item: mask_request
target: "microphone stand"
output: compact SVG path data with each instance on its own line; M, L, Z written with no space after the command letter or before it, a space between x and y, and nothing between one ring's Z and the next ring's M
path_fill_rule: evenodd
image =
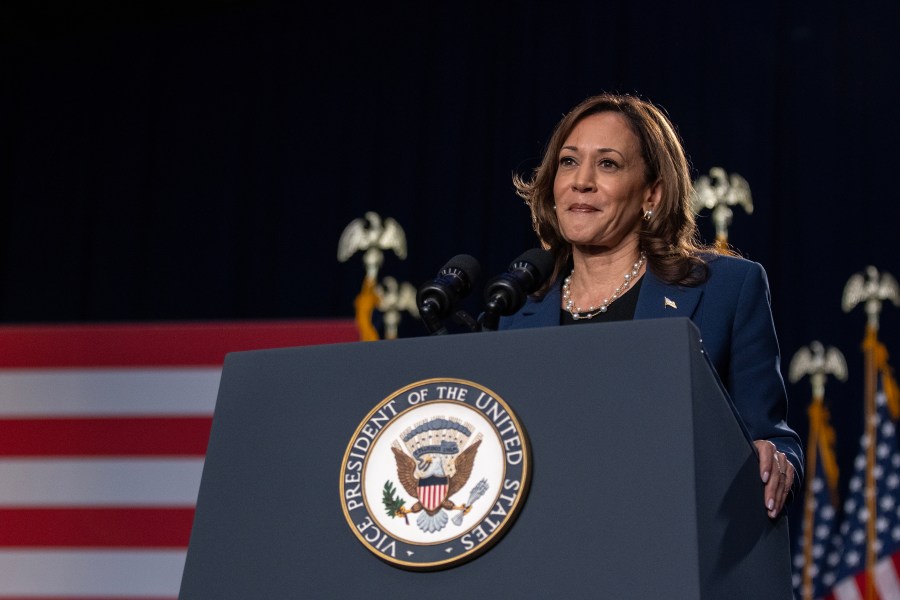
M454 315L454 321L460 324L467 326L471 332L476 332L480 331L480 325L466 310L459 310Z
M499 296L495 296L486 303L484 312L479 317L480 331L496 331L499 323L499 319L505 307L505 302Z
M430 335L440 335L449 333L446 327L441 321L436 313L434 303L430 302L424 302L419 308L420 315Z
M426 301L423 305L419 307L419 313L430 335L443 335L449 333L448 329L438 316L433 303ZM459 324L465 325L471 332L476 332L480 330L479 324L466 310L457 310L452 316L453 321Z

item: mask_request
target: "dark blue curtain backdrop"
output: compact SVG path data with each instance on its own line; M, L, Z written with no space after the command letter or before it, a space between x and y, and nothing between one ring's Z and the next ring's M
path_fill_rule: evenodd
M900 2L728 2L556 2L378 5L222 2L172 4L11 2L0 6L0 320L10 323L351 317L363 275L361 256L338 263L337 241L346 224L370 210L399 221L407 234L408 259L388 254L381 273L419 286L455 254L470 253L481 261L486 277L504 271L511 260L535 244L527 210L513 192L510 174L533 169L554 124L578 100L601 91L635 92L665 107L680 130L697 177L717 165L748 179L756 206L752 216L737 208L729 239L742 253L768 269L786 371L793 353L814 339L841 349L850 364L850 381L827 386L845 486L861 430L863 310L841 311L842 292L849 277L871 264L900 278L897 247L900 38ZM900 308L885 306L880 336L900 368ZM807 381L791 386L791 422L805 437L810 389ZM700 221L707 241L715 235L707 213ZM406 322L406 335L423 335L424 327ZM647 369L666 357L646 356ZM566 359L556 348L547 361Z

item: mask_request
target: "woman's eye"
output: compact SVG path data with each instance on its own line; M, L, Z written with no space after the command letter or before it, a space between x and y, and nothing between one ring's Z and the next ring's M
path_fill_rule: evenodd
M599 160L599 165L604 168L614 168L618 166L613 160L607 158Z
M562 166L571 166L576 164L574 158L573 158L569 156L564 156L559 158L559 165Z

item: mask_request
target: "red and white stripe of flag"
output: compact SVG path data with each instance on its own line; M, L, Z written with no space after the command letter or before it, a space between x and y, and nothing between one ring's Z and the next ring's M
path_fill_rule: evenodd
M873 580L877 600L900 600L900 553L883 558L877 562L873 570ZM836 584L826 600L866 600L866 584L868 575L866 569L862 569L856 575L847 578Z
M334 321L72 326L21 326L0 328L0 600L71 600L88 598L127 599L175 599L178 594L224 356L227 352L359 340L353 320Z

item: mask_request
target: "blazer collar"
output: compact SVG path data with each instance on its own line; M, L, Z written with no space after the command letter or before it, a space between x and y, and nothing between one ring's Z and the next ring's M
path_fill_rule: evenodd
M702 287L689 287L666 284L648 270L643 277L634 319L641 319L671 317L693 317L703 293ZM522 326L529 327L551 326L559 324L559 313L561 301L561 293L558 281L539 302L528 302L521 312Z

